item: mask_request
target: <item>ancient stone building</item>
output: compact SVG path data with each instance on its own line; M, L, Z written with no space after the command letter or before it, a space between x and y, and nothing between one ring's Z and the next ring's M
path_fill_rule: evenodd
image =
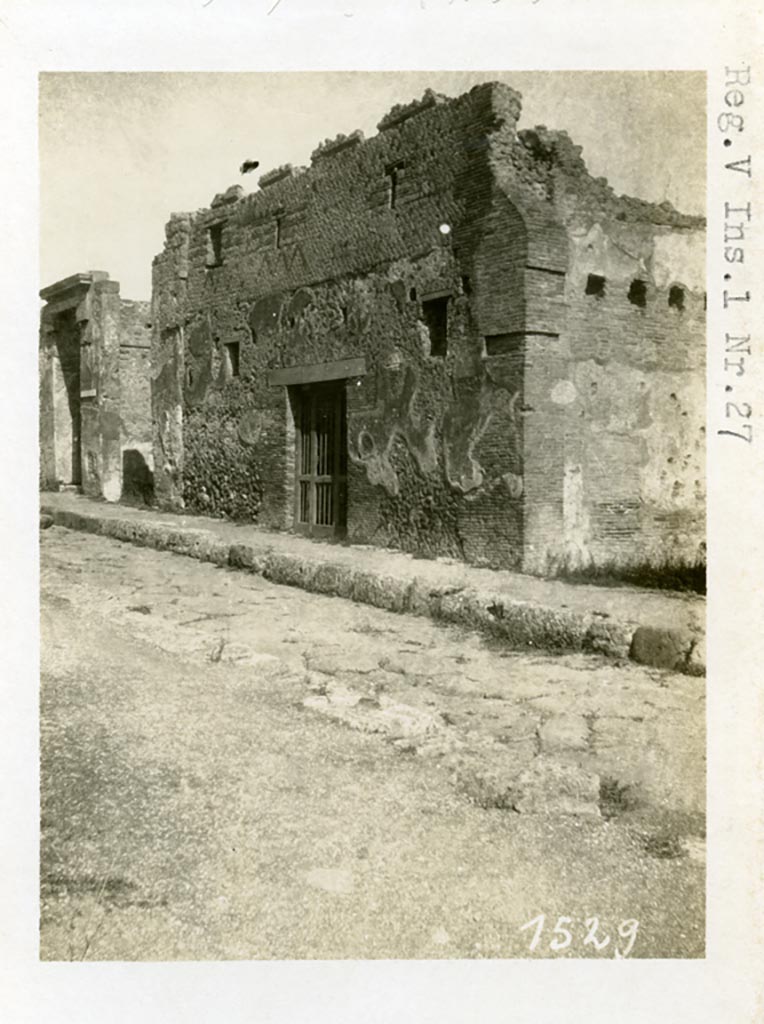
M39 292L45 303L41 311L40 348L40 471L42 488L53 489L69 486L111 501L126 497L149 500L153 493L150 385L150 304L120 299L119 284L103 271L91 271L66 278Z
M298 530L541 573L561 564L696 560L704 539L704 221L614 193L604 179L593 179L568 135L543 128L517 131L521 96L506 86L486 83L453 100L428 92L422 100L390 110L371 139L356 132L318 146L307 169L287 166L266 173L251 196L236 186L216 196L208 210L172 215L153 272L152 392L156 486L161 504Z

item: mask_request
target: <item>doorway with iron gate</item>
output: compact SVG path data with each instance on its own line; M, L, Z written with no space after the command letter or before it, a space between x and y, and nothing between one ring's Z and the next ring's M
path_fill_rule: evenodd
M296 450L295 531L313 536L339 538L346 534L347 508L347 432L345 379L299 386L292 389L295 416Z

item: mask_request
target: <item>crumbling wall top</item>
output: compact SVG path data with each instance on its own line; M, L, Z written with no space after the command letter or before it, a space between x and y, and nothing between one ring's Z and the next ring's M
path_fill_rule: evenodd
M377 126L378 131L382 132L401 123L411 117L438 104L446 103L450 97L435 92L428 88L420 100L414 100L406 104L396 104L380 121Z
M575 144L566 131L549 129L544 125L538 125L531 129L525 129L518 132L518 139L541 167L545 168L550 175L560 174L571 182L583 203L597 209L597 211L620 221L637 221L680 228L704 228L706 223L704 217L679 213L670 202L664 201L658 204L626 195L617 195L605 177L592 177L582 156L582 147Z
M334 140L326 139L318 145L311 155L311 163L314 164L319 160L325 157L331 156L361 143L364 141L364 135L362 131L357 130L347 135L340 133Z
M48 301L61 298L65 293L88 287L97 281L109 281L109 273L104 271L92 270L91 271L76 273L58 281L40 290L39 295L43 300Z
M305 171L305 167L294 167L291 163L287 163L263 174L258 180L258 185L260 189L264 189L286 179L296 177Z
M241 185L235 184L226 189L225 192L216 194L211 203L211 208L215 208L236 203L244 196L244 191Z

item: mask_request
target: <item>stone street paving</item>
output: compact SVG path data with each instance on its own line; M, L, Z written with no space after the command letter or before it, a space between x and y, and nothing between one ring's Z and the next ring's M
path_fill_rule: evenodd
M590 956L698 957L704 952L704 679L579 654L556 657L514 652L464 630L268 583L262 578L53 526L41 534L43 634L42 733L42 956L46 959L159 959Z

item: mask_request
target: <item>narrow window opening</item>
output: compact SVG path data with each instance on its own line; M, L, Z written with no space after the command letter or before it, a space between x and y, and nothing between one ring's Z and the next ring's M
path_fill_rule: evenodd
M275 222L276 233L275 236L275 242L276 248L281 248L282 244L283 226L283 216L277 216Z
M587 280L585 290L585 294L601 298L605 295L605 278L599 275L589 274Z
M206 263L207 267L213 267L220 266L223 262L223 223L218 223L209 226L207 233L207 254Z
M428 330L430 339L430 355L441 358L446 355L448 338L448 296L427 300L422 303L422 310L423 318Z
M415 287L411 287L409 293L409 297L410 301L415 302L417 299L417 291Z
M240 349L239 342L231 342L225 344L224 350L225 366L225 374L227 380L240 375Z
M462 290L465 295L470 295L472 291L471 281L469 276L463 275L461 278Z
M680 286L672 286L669 291L668 303L669 307L677 309L679 311L683 311L685 307L685 290Z
M641 280L636 279L631 282L628 294L628 298L631 303L641 308L645 308L647 295L647 287L645 282Z
M390 209L395 209L398 201L399 192L400 173L404 166L402 162L390 165L386 169L386 174L388 182L388 205Z
M341 308L341 312L343 323L346 324L348 323L348 306L344 304Z

